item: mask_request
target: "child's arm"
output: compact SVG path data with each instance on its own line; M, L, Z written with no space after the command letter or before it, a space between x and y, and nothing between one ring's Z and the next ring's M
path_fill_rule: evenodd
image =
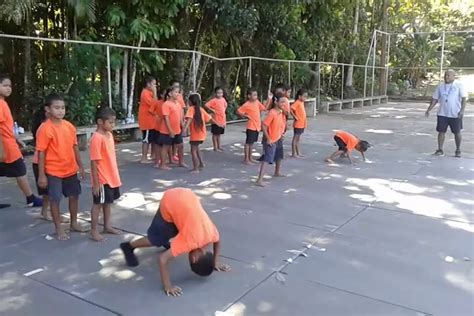
M361 154L364 162L365 160L366 162L366 158L364 152L361 152Z
M46 188L48 184L47 178L45 172L45 152L43 151L39 151L38 156L38 186L41 188Z
M262 124L262 130L265 137L267 141L268 146L269 145L270 145L274 144L270 141L268 133L268 129L266 125L264 124Z
M188 129L193 119L194 118L188 118L185 120L185 124L183 129L186 130Z
M227 272L231 270L231 267L228 265L219 263L220 247L220 242L218 241L213 244L214 262L214 269L217 271Z
M165 125L169 132L170 137L174 138L175 136L175 134L171 127L170 120L169 121L169 116L167 115L165 115L164 118Z
M2 137L0 134L0 162L4 162L5 160L5 152L2 139Z
M162 282L163 284L163 288L167 296L179 296L183 293L181 288L177 286L173 286L171 283L167 266L169 262L173 258L170 248L159 255L159 265Z
M211 123L216 125L220 127L224 127L224 126L214 120L215 119L211 117L210 120Z
M98 173L97 162L93 160L91 160L91 166L92 184L92 192L94 196L99 196L100 187Z
M86 179L85 178L85 172L78 147L78 145L74 145L74 151L76 162L79 168L79 172L82 180Z
M350 151L347 151L346 154L347 154L347 158L348 158L351 164L355 164L354 163L352 159Z

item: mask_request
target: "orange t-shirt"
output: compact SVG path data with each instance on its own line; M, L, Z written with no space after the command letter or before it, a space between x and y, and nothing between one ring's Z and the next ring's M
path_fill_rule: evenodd
M138 115L138 122L140 130L150 130L154 128L156 124L155 122L156 120L154 116L151 112L152 107L156 105L157 100L153 98L153 92L147 89L143 89L141 93L140 100Z
M248 118L247 125L247 129L255 131L260 131L261 129L261 121L260 112L265 111L265 106L257 100L257 101L254 102L250 101L245 102L243 105L238 108L237 112L241 115L246 115Z
M306 113L305 109L304 102L297 100L291 106L291 108L295 117L295 119L293 125L294 128L306 128L307 126L307 122Z
M172 129L175 134L181 134L181 125L182 109L179 103L171 101L165 101L161 107L161 111L163 116L169 116L170 125ZM164 118L160 127L160 133L165 134L169 134L170 132L167 127Z
M190 141L204 141L206 138L207 133L206 130L206 126L205 124L210 121L211 117L203 108L200 108L203 123L201 127L202 128L197 128L194 123L195 122L191 122L190 127ZM194 106L190 106L187 112L185 117L188 119L192 119L194 116L195 112L195 108Z
M337 136L343 140L343 141L346 145L346 147L349 152L353 150L358 143L359 141L359 139L353 135L347 132L341 130L337 130L339 131L336 131L336 136Z
M177 101L183 110L186 106L186 104L183 97L181 93L179 93L177 99Z
M0 98L0 133L3 145L5 157L4 163L11 163L21 158L22 154L16 140L14 133L14 123L12 115L9 107L6 101Z
M121 182L117 165L113 133L107 132L104 134L96 132L92 136L90 142L90 160L96 162L98 172L99 184L103 185L108 184L112 188L116 188L121 186Z
M195 249L202 248L211 243L219 241L219 233L216 227L203 208L197 195L189 189L183 188L175 188L165 191L159 206L159 210L164 220L173 224L177 227L178 233L175 238L171 241L171 252L174 257L187 253Z
M53 123L49 118L40 127L37 132L36 139L36 150L45 153L45 172L49 175L61 178L65 178L73 175L77 173L79 168L75 157L74 148L77 144L76 128L69 122L65 120L61 120L58 124Z
M154 130L159 131L162 123L162 106L164 102L164 100L157 100L157 102L153 104L150 110L151 112L155 114L155 118L154 116L155 121Z
M215 112L213 115L214 120L221 125L224 126L226 125L226 113L227 103L226 101L223 97L219 99L215 98L211 99L206 105L206 107L207 107Z
M279 111L275 109L271 109L262 123L267 127L267 131L269 138L269 140L273 143L279 140L281 137L283 133L284 129L281 128L285 126L284 123L284 118L283 114Z

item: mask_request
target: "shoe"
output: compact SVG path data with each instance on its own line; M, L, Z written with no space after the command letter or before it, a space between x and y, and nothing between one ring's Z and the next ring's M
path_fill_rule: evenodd
M461 151L460 150L456 150L455 153L455 157L457 158L461 158Z
M135 267L139 265L139 263L137 257L134 255L133 250L129 242L125 242L120 244L120 247L124 254L127 266L131 267Z
M0 204L0 209L7 208L11 206L10 204Z
M443 150L439 149L438 150L437 149L433 155L438 156L444 156L444 154Z
M31 199L29 198L27 198L27 206L30 207L41 207L43 205L43 201L42 198L36 197L38 196L33 195Z

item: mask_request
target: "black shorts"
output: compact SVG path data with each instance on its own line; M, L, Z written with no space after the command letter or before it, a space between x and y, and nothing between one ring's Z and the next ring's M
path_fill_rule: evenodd
M172 223L166 222L162 217L160 210L158 209L157 213L156 213L150 226L147 232L147 236L151 244L157 247L163 247L169 250L170 246L169 240L174 237L178 234L178 230L176 226Z
M247 129L246 132L246 144L253 144L258 141L259 133L259 131Z
M181 134L177 134L173 139L169 134L164 134L160 133L159 135L159 139L158 144L162 146L164 145L168 146L182 144L183 142L183 138Z
M119 187L115 188L111 188L108 184L103 184L105 185L100 185L99 192L99 196L97 196L93 195L93 204L111 204L120 197L120 192Z
M142 143L148 144L151 143L150 136L150 131L152 130L142 130Z
M284 158L283 142L282 139L279 140L271 145L268 145L266 139L264 138L262 142L263 149L263 153L261 157L260 156L259 161L268 162L266 163L272 164L275 162Z
M203 144L203 141L190 141L189 144L194 146Z
M0 163L0 177L16 178L21 177L26 175L26 167L23 158L20 158L15 161L10 163Z
M47 188L41 188L38 186L39 170L39 165L34 163L33 162L32 167L35 179L35 183L37 188L38 195L42 196L44 195L48 195L48 191Z
M338 146L338 148L340 151L347 152L347 146L341 138L337 136L334 136L334 139L336 143Z
M65 178L61 178L49 175L47 175L48 185L48 193L50 200L56 202L61 202L62 196L67 197L78 197L81 193L81 187L80 182L76 174Z
M437 124L436 131L442 133L446 133L447 131L448 126L449 126L452 133L455 134L459 134L463 128L463 123L461 118L453 118L442 116L437 116Z
M150 144L158 144L159 142L159 135L160 135L159 131L155 130L149 130L149 132L148 139Z
M211 124L211 133L214 135L221 135L225 133L225 128L214 124Z
M305 129L303 128L294 128L294 133L295 135L299 135L303 134Z

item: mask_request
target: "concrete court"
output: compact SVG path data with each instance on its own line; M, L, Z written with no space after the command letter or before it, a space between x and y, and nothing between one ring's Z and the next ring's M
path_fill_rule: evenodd
M39 211L23 208L22 198L11 180L0 179L0 201L15 204L12 208L0 210L0 315L330 315L474 315L474 282L473 211L474 158L473 111L468 109L465 119L463 159L454 158L453 135L447 134L446 157L435 157L430 154L436 149L435 116L423 118L427 103L390 103L322 115L309 122L309 129L303 136L302 144L306 157L298 160L286 159L282 165L287 178L271 179L268 188L256 188L252 183L259 167L241 165L244 124L229 125L224 139L226 153L205 152L207 167L200 175L192 175L182 169L162 172L137 163L140 143L118 144L123 196L113 210L114 225L126 232L120 236L110 236L105 243L94 243L84 234L73 234L66 243L49 239L53 225L34 218ZM157 207L164 189L176 186L190 187L201 196L205 208L220 230L223 246L222 261L232 266L232 273L216 273L205 279L193 275L184 256L174 261L171 270L173 283L182 287L185 294L176 299L163 295L156 259L156 248L139 252L140 267L128 269L118 248L119 243L145 233ZM323 161L324 156L335 149L332 138L334 128L348 130L373 144L367 155L369 162L362 163L356 153L357 165L351 167L345 160L329 167ZM85 181L81 198L82 222L86 227L91 202L90 183ZM284 142L289 151L290 138Z

